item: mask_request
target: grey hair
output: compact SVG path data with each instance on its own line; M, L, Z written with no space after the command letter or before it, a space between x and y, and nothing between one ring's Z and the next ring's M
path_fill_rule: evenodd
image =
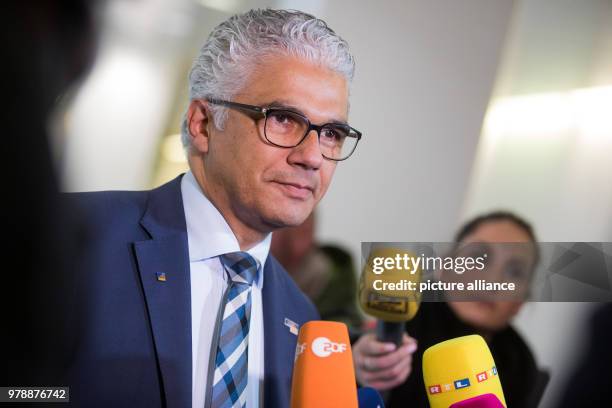
M242 14L235 15L215 27L202 47L192 66L189 76L189 100L198 99L215 98L229 100L243 88L258 59L273 54L279 54L297 57L312 63L324 66L344 76L349 84L353 79L355 65L354 58L350 53L348 43L334 32L324 21L304 12L293 10L255 9ZM210 106L213 122L218 129L223 129L227 114L227 109L219 106ZM190 147L191 141L185 115L181 130L183 147Z

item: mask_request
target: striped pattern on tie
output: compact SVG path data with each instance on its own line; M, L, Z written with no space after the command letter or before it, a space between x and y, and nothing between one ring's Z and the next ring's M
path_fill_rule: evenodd
M220 259L228 274L230 286L223 312L223 317L216 357L212 393L212 408L242 408L246 406L246 391L248 372L248 344L249 322L251 306L251 286L257 276L258 268L258 262L246 252L235 252L221 255Z

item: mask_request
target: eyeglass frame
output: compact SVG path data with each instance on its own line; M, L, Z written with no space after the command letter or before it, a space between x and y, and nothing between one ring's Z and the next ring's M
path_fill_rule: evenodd
M321 152L322 157L328 160L335 161L343 161L349 158L354 152L362 136L362 133L356 129L345 123L340 124L331 122L320 125L316 125L311 122L308 117L300 113L290 109L281 107L265 107L240 103L236 102L213 98L206 98L205 100L212 104L249 112L260 114L265 120L264 125L264 136L267 142L276 147L283 148L293 148L299 146L307 137L313 129L317 134L318 140L320 144L320 133L323 128L330 126L337 126L339 125L346 126L356 134L357 141L351 151L346 157L339 159L332 158L327 156ZM298 143L292 146L285 146L272 142L268 137L265 131L268 117L268 113L273 111L284 111L289 112L303 118L308 126L305 133Z

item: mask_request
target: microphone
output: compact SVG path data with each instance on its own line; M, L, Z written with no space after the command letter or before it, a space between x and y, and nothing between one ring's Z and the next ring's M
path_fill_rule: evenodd
M358 404L359 408L384 408L384 403L382 398L380 394L374 389L370 387L362 387L357 390L358 398Z
M358 408L357 389L350 343L347 326L343 323L327 321L309 321L300 328L297 341L291 393L291 408L330 408L339 407Z
M421 297L418 287L422 273L421 266L410 261L419 258L414 254L405 250L393 248L378 248L371 251L362 273L359 285L359 303L364 312L378 319L376 330L378 341L394 343L397 347L401 346L404 330L404 324L415 316L419 309Z
M469 335L448 340L430 347L423 353L423 376L429 403L431 408L507 408L496 366L490 351L484 339L478 335Z

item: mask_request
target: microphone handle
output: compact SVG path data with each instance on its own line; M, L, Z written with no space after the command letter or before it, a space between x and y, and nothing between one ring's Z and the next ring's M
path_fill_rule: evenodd
M402 339L405 328L403 322L389 322L378 319L376 326L376 336L378 341L385 342L394 343L398 348L402 343ZM390 390L385 391L381 391L380 394L384 402L388 402L390 395Z
M403 322L388 322L381 320L377 320L376 331L377 340L383 342L387 342L394 343L398 348L402 343L402 339L405 329Z

